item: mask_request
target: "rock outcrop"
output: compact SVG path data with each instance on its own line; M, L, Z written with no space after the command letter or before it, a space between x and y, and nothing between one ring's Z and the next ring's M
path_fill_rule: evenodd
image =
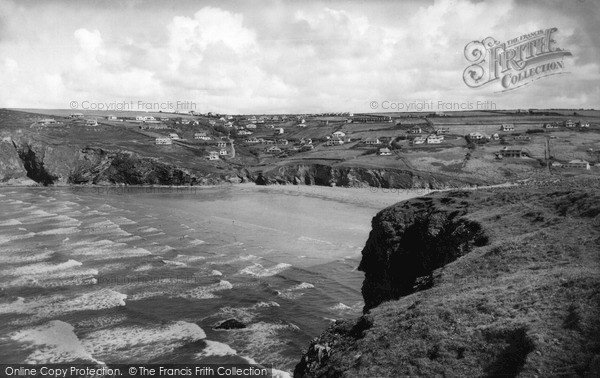
M438 193L395 205L380 212L373 220L373 229L364 248L360 269L365 272L363 291L366 314L354 321L338 321L312 342L296 367L294 377L478 376L597 376L600 371L600 268L600 199L598 180L591 187L575 189L567 185L563 188L518 188Z

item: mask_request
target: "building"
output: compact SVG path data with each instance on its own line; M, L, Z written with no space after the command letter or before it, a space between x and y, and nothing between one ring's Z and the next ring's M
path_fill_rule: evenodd
M300 151L310 151L314 149L314 146L311 144L307 144L309 145L305 145L301 146Z
M211 160L219 160L219 153L216 151L210 151L209 154L208 159Z
M520 158L525 156L525 155L521 149L510 149L506 147L498 152L498 154L503 158Z
M392 118L388 116L370 115L355 115L357 116L352 116L352 117L349 121L352 123L375 123L392 122Z
M270 145L275 144L275 141L270 139L263 139L262 143L265 144Z
M377 138L366 138L364 141L365 144L370 145L381 144L381 141Z
M559 128L559 125L555 123L547 123L542 126L546 129L555 129Z
M175 133L170 133L169 136L170 139L174 140L178 140L181 138Z
M426 143L429 144L441 144L444 139L445 138L441 135L430 134L426 139Z
M255 129L257 128L256 124L255 124L249 123L251 124L247 124L246 127L248 129Z
M333 138L327 141L327 146L331 146L342 145L344 144L344 141L342 139L338 138Z
M77 119L84 118L84 114L80 113L71 113L70 116L70 118Z
M114 121L115 121L119 119L114 115L108 115L107 118L107 120Z
M259 140L257 138L253 137L249 138L244 141L247 143L259 143Z
M222 141L218 141L220 142L217 142L217 147L221 148L225 148L227 144L227 142Z
M142 122L146 119L145 118L144 116L136 116L136 119L134 120Z
M515 136L514 139L518 141L530 141L532 137L523 135L517 135L519 136Z
M53 125L57 124L57 121L53 119L42 119L37 122L40 125L46 126L49 125Z
M575 122L570 119L566 120L564 124L566 128L571 128L575 127Z
M580 121L577 123L580 128L589 128L589 123L587 122Z
M88 121L87 119L85 125L88 126L98 126L98 123L96 119L89 119Z
M515 129L513 124L502 124L501 127L501 131L507 132L512 131L516 130Z
M564 168L585 169L588 170L590 169L590 165L587 161L580 159L574 159L562 165L563 169Z
M498 133L494 133L491 138L493 140L499 140L500 138Z
M473 132L468 134L469 139L474 140L481 140L485 138L485 135L479 132Z
M392 155L391 151L387 148L380 148L378 154L381 156L387 156Z
M158 137L156 138L155 139L155 144L158 145L171 145L172 143L172 142L171 138L167 137Z
M280 147L275 146L273 146L266 149L267 154L268 153L279 153L283 151L279 148Z
M219 151L219 155L224 156L228 155L228 153L226 149L222 149Z
M277 139L277 144L284 145L288 145L289 143L290 142L286 139L279 139L278 141Z
M440 128L435 130L436 134L440 135L443 134L447 134L449 131L449 129L447 128Z
M338 138L344 137L346 134L344 132L340 131L335 131L337 132L332 133L332 136Z
M422 129L419 127L414 127L409 130L408 129L408 133L414 134L418 134L422 133Z
M143 119L143 121L148 122L154 122L156 121L155 117L151 116L144 116Z
M412 140L412 144L415 145L424 144L426 140L426 138L424 137L417 137Z
M236 133L239 135L252 135L253 133L251 131L245 130L240 130Z
M211 137L208 136L206 132L198 132L194 134L194 139L198 140L202 140L207 141L211 140Z
M311 144L313 143L311 138L302 138L300 141L301 144Z
M276 129L276 134L280 134L278 135L284 134L284 130L283 128L280 128Z

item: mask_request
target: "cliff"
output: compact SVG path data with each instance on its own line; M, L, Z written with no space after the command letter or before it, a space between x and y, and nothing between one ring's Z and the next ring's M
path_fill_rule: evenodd
M362 290L366 314L354 321L339 321L312 342L295 369L295 377L332 376L337 377L410 376L600 376L600 255L600 198L598 181L577 188L567 185L561 188L519 188L439 193L397 204L378 213L372 221L372 230L364 248L359 269L366 273Z
M290 163L263 172L257 177L256 182L261 185L278 184L310 185L329 186L358 187L409 188L418 188L437 189L452 188L487 184L483 181L474 179L468 180L437 174L404 169L388 168L368 168L348 165L315 163L311 164L298 164Z
M63 143L53 143L38 136L20 133L13 137L5 137L0 144L0 184L39 185L95 184L104 185L120 184L135 185L209 185L224 182L240 182L248 180L247 173L242 170L231 170L220 173L185 168L173 163L163 161L118 148L110 149L77 145L67 145Z

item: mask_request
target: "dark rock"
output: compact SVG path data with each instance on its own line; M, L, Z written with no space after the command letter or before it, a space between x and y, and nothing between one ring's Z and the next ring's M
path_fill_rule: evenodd
M229 319L225 321L224 321L214 328L215 329L221 329L225 330L236 329L242 329L247 327L246 324L235 319Z

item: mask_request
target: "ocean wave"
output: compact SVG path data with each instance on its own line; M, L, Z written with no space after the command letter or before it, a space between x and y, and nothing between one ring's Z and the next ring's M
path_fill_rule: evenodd
M205 340L206 345L204 349L200 353L196 354L197 358L212 356L222 356L235 355L238 353L228 345L223 343L217 342L215 341Z
M162 356L186 344L207 338L205 332L197 324L181 321L159 326L121 326L92 332L83 337L82 344L91 354L110 363L127 362L148 362L159 356Z
M241 270L240 273L245 274L251 275L257 277L266 277L275 275L293 266L286 263L280 263L272 267L268 268L263 267L260 263L255 263L255 264L247 267Z
M315 288L313 287L315 286L309 283L303 282L299 284L289 288L281 290L282 291L277 291L278 296L279 296L286 299L293 300L298 298L302 296L304 293L299 291L307 289Z
M71 324L58 320L53 320L41 326L27 329L16 332L10 335L11 339L24 344L27 349L33 347L37 348L26 358L25 363L33 364L64 363L80 360L96 363L102 363L92 356L78 338L74 332L74 328Z
M2 221L0 222L0 226L11 226L23 224L18 220L16 219L10 219L8 220Z

